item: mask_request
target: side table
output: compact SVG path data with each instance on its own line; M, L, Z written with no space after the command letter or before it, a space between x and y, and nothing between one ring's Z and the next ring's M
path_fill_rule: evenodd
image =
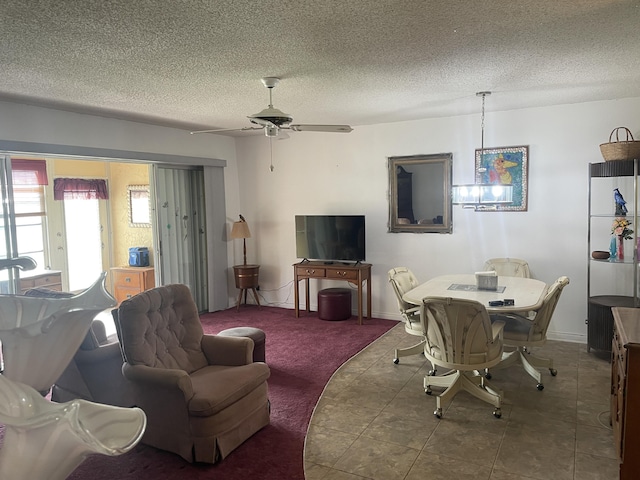
M254 299L260 308L260 304L256 289L259 284L259 265L237 265L233 267L236 287L240 290L236 307L238 312L240 306L243 294L244 292L244 303L247 304L247 291L250 289L253 293Z

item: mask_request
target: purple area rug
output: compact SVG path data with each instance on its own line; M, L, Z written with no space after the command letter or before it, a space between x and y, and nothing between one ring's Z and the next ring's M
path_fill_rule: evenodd
M314 313L301 312L301 317L296 319L293 310L249 305L241 307L238 313L234 308L201 316L205 332L213 335L224 329L240 326L249 326L262 329L266 335L266 361L271 369L271 376L268 382L271 405L271 424L254 435L217 465L189 464L177 455L140 444L126 454L114 457L90 456L73 473L68 479L117 480L149 479L160 480L186 479L195 480L206 479L229 480L243 479L262 480L303 480L303 448L305 435L313 409L331 375L347 360L398 323L392 320L364 319L362 325L357 325L357 317L342 321L320 321Z

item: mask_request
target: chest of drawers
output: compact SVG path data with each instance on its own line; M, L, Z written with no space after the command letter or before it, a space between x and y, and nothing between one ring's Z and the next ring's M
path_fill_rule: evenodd
M44 288L57 291L62 291L61 271L50 270L36 275L20 277L20 293L23 294L28 290L34 288Z
M154 267L116 267L111 269L113 284L115 298L119 303L135 295L144 291L155 287Z
M640 446L640 411L637 407L640 403L640 308L614 307L613 311L614 323L612 348L611 403L611 419L616 449L620 462L620 480L636 479L640 468L640 457L638 453Z

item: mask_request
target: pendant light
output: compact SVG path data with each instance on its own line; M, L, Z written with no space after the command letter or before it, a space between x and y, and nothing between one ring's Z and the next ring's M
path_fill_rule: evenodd
M491 184L475 183L473 184L453 185L452 190L452 203L463 205L463 208L475 208L476 211L489 210L496 210L498 204L505 204L512 203L513 193L513 186L509 184L503 184L495 183ZM487 96L491 95L491 91L476 92L476 96L482 97L481 124L481 141L480 158L482 159L484 155L485 101Z

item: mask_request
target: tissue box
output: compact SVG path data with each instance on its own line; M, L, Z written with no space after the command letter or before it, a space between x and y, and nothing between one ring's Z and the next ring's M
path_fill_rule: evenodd
M498 283L498 274L494 271L489 271L485 272L475 272L476 282L478 290L485 290L496 291Z
M149 252L147 247L130 247L129 250L129 266L142 267L149 266Z

